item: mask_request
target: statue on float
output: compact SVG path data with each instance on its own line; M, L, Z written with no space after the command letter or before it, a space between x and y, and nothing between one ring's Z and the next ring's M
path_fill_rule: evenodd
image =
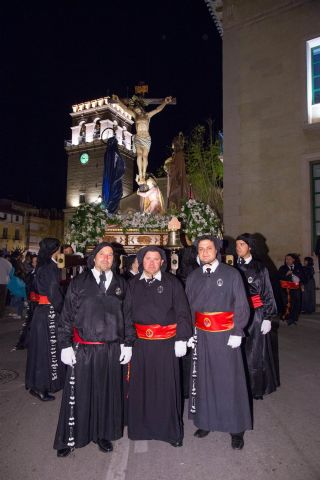
M149 130L150 119L155 115L160 112L169 104L173 102L173 98L170 96L165 98L160 104L160 105L151 111L147 112L145 108L148 104L143 97L139 97L135 95L129 101L127 106L117 95L112 95L112 100L120 105L128 114L132 116L135 122L136 132L133 138L133 142L137 156L138 175L136 177L136 181L139 185L139 189L143 192L148 190L147 183L147 175L148 157L151 145L151 138Z
M138 189L137 193L141 198L140 210L145 213L160 214L164 214L165 211L163 197L155 178L153 176L149 175L146 181L146 183L148 190L143 192Z
M172 145L172 156L167 159L164 164L164 169L167 175L167 196L166 209L179 209L184 201L188 198L188 185L186 172L184 148L185 142L184 137L182 132L179 132L179 134L173 138Z

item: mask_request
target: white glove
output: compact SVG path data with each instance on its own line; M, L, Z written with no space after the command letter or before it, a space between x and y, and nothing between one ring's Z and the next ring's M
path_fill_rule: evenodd
M124 346L124 344L122 344L120 345L121 353L119 359L120 364L123 365L124 365L130 362L132 355L132 347Z
M190 338L187 343L187 347L194 349L195 347L196 342L194 337L193 336L191 337Z
M187 342L185 341L176 341L175 344L174 348L175 350L175 356L177 357L181 357L186 355L187 349Z
M74 351L72 347L66 347L68 348L63 348L61 351L61 361L66 365L72 366L76 364L76 357Z
M271 321L266 319L262 321L261 327L261 331L263 335L264 335L270 332L271 328Z
M241 344L242 338L241 336L231 335L230 334L229 339L227 345L231 347L232 348L238 348Z

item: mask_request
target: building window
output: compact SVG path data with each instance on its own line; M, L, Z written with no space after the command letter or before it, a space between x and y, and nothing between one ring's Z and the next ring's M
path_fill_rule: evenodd
M307 76L307 101L308 119L308 123L316 123L320 122L320 37L313 39L306 42Z
M312 192L312 201L313 199L312 205L313 209L312 213L313 233L313 249L315 248L317 237L320 236L320 163L313 163L311 166L311 170Z
M3 228L3 239L7 239L8 237L8 228Z
M79 196L79 204L84 204L85 202L85 193L80 193Z
M18 222L19 221L19 217L17 214L15 217L15 221Z
M0 220L6 220L7 218L7 214L5 213L0 212Z
M315 47L311 49L311 55L312 75L312 104L319 104L320 102L320 45L319 47Z
M20 233L19 229L15 229L15 235L14 239L16 240L20 240Z

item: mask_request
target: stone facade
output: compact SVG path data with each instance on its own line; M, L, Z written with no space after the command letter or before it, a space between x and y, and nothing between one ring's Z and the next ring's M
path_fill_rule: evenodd
M316 0L294 1L254 0L223 0L223 101L224 131L224 214L225 232L227 236L234 237L243 232L260 233L265 239L273 262L279 266L287 252L292 251L303 255L310 255L313 251L316 232L312 194L312 166L320 161L320 118L316 116L310 119L308 112L308 41L320 37L320 2Z

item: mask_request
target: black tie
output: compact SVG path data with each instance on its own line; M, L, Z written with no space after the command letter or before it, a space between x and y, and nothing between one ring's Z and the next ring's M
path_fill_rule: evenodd
M148 285L150 286L155 280L155 278L153 277L146 279Z
M102 293L106 293L106 289L105 285L106 277L105 272L101 272L100 276L99 287L102 292Z
M207 269L206 267L206 272L209 276L211 273L211 268L209 267Z
M240 266L245 264L245 262L244 258L240 257L239 256L238 263Z

